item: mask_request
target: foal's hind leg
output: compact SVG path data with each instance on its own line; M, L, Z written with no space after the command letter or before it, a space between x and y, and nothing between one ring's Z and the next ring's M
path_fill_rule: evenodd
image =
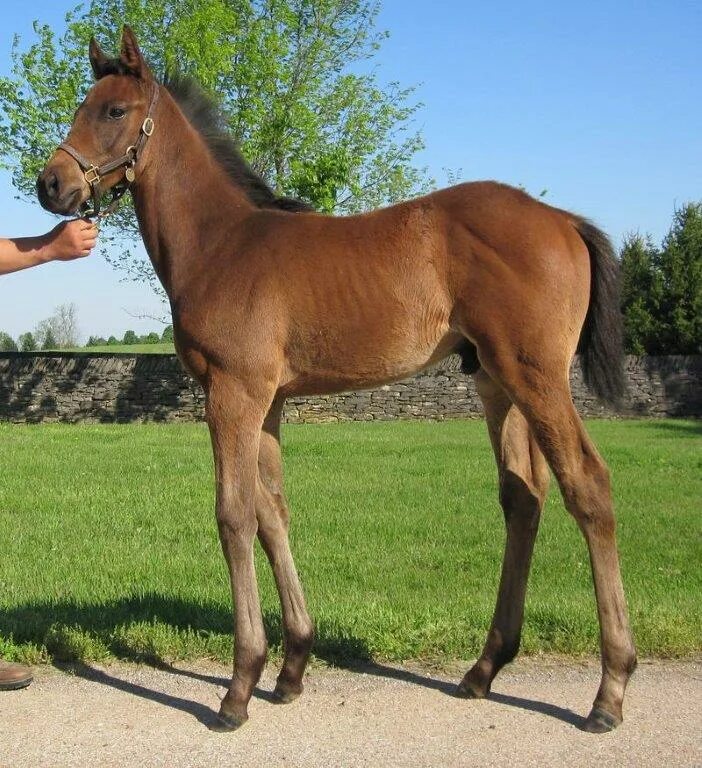
M492 377L498 379L525 416L558 481L566 507L576 520L587 542L593 575L599 620L602 663L601 684L585 727L592 732L604 732L616 727L622 720L622 702L627 683L636 665L636 654L629 626L616 544L615 525L608 470L589 437L573 405L567 379L568 365L542 359L538 367L511 359L503 360L487 359Z
M288 539L289 515L283 489L282 466L280 447L279 425L284 400L280 398L274 402L264 423L260 441L258 465L259 473L256 495L256 513L258 521L258 536L271 564L281 602L283 626L284 658L274 693L275 699L283 704L298 697L303 689L302 679L314 638L314 629L306 608L304 596L296 570Z
M496 606L490 630L481 656L459 685L457 694L469 697L482 698L489 692L492 681L500 669L515 657L519 648L524 611L524 604L532 553L541 513L549 482L548 468L524 417L513 405L503 390L481 370L476 377L476 385L484 406L490 438L497 462L501 504L503 508L507 534L501 577Z

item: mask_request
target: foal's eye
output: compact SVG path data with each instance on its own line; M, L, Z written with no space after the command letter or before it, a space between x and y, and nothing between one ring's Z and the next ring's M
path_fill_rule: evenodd
M110 107L108 114L110 119L117 120L122 119L126 114L125 110L119 107Z

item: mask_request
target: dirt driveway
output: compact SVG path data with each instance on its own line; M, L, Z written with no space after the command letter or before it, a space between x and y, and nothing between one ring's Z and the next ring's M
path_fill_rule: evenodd
M275 670L268 669L250 708L251 720L236 733L220 734L207 730L226 681L227 669L210 665L162 670L125 664L88 668L69 674L40 668L33 685L24 691L0 693L0 764L1 768L73 766L201 768L261 766L347 767L362 766L510 766L657 766L702 766L702 662L641 663L630 687L624 723L616 732L598 737L578 729L598 687L598 664L537 659L518 662L500 676L489 701L465 701L451 695L459 671L450 676L416 668L373 667L362 671L312 669L303 698L283 707L270 702Z

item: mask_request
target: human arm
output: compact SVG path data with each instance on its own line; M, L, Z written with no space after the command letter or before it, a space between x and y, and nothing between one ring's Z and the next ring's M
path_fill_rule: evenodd
M60 223L49 232L41 236L6 239L0 237L0 275L6 274L42 264L51 261L66 261L87 256L95 245L97 236L97 229L93 223L85 219L76 219Z

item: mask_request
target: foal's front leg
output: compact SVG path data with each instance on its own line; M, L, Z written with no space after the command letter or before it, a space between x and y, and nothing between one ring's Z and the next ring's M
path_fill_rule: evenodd
M260 606L254 563L253 543L257 532L255 497L260 430L268 405L263 398L252 397L249 391L236 382L227 379L212 383L207 398L207 419L210 429L214 454L216 486L216 514L221 543L230 574L235 613L235 653L233 679L222 704L214 730L235 730L248 719L248 703L265 664L267 647Z

